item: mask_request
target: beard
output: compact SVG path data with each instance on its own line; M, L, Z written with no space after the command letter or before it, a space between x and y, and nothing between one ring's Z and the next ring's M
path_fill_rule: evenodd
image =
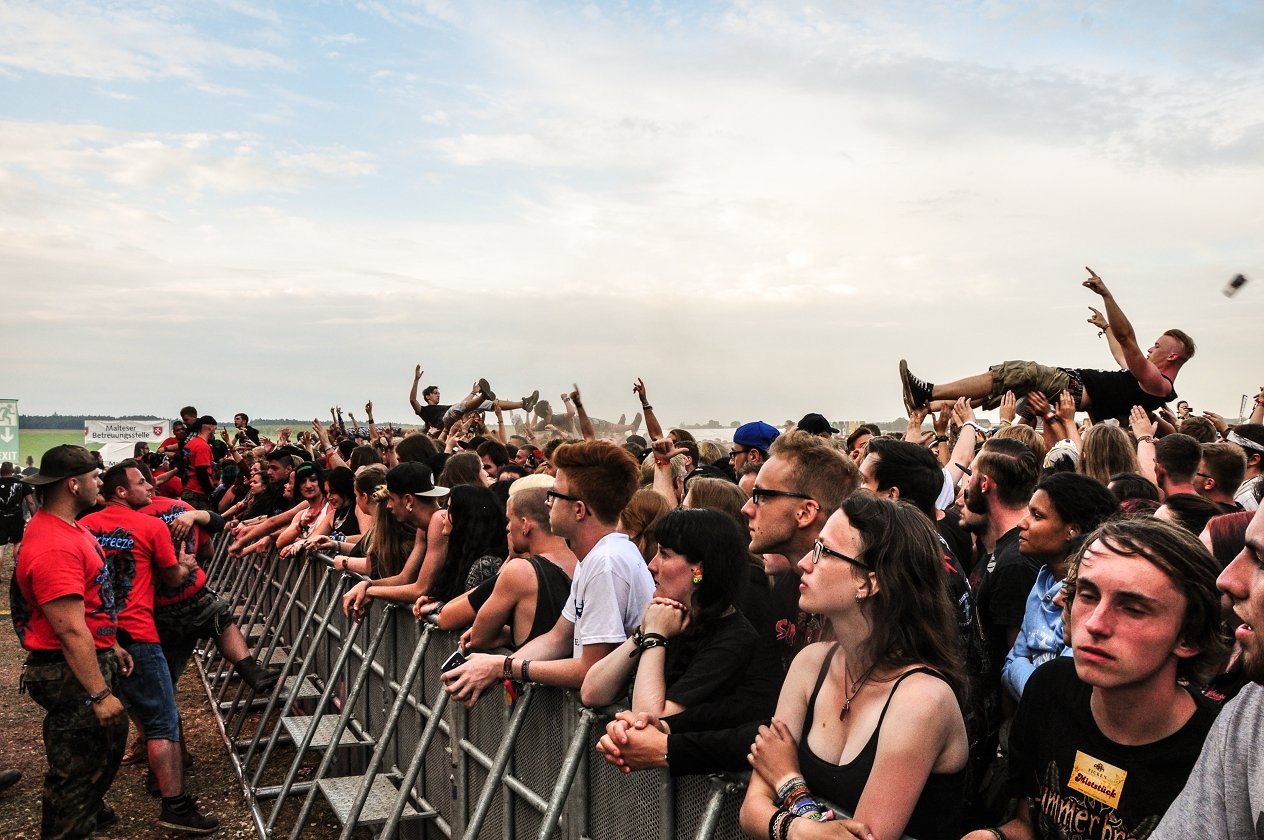
M1241 660L1243 672L1248 679L1256 683L1264 684L1264 650L1261 650L1253 635L1250 643L1241 644L1242 652Z
M972 513L984 516L988 515L988 505L987 500L984 494L975 489L973 485L965 487L964 498L966 509Z

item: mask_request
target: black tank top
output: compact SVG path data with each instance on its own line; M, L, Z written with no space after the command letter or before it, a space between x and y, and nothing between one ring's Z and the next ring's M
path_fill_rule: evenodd
M1154 411L1168 402L1178 398L1172 380L1164 375L1169 387L1169 393L1165 396L1155 396L1144 391L1133 374L1129 370L1109 371L1086 369L1077 369L1076 373L1090 396L1090 403L1087 410L1094 423L1113 418L1125 423L1134 405L1140 405L1148 411Z
M798 747L800 769L810 792L853 815L873 767L882 724L893 695L905 678L915 673L926 673L943 680L941 675L928 667L918 667L901 674L895 681L880 714L878 722L868 742L849 764L840 765L820 759L808 746L808 734L812 728L816 702L837 648L837 643L831 649L822 666L808 704ZM967 768L953 773L930 774L910 816L904 835L922 840L956 839L961 837L960 829L965 793Z
M551 630L559 618L570 591L572 581L561 568L543 556L534 554L529 557L537 578L536 610L528 637L522 644Z

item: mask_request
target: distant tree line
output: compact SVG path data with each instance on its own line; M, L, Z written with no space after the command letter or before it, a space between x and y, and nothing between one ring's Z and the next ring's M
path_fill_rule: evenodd
M50 415L41 415L19 414L19 423L21 428L32 429L68 429L81 430L86 421L106 421L125 420L129 421L177 418L165 418L160 414L139 414L119 416L109 415L62 415L55 413ZM301 425L311 422L292 419L252 418L250 423L262 425ZM231 426L232 417L217 418L224 426Z

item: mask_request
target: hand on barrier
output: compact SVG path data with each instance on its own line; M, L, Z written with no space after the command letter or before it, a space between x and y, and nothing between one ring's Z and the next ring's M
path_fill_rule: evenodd
M783 721L774 718L769 726L760 726L747 760L758 775L775 790L787 780L800 774L797 756L797 741Z
M343 614L354 621L358 621L362 619L372 598L366 593L370 582L363 580L354 586L343 596Z
M412 611L415 619L421 621L426 618L428 613L436 611L443 603L438 599L425 594L417 598L413 605Z
M667 766L667 733L663 725L652 714L622 711L606 726L606 734L601 737L595 749L609 762L625 773L643 769Z
M334 547L335 541L328 535L317 535L306 540L308 547L314 552L326 551Z
M454 699L463 703L468 708L472 707L486 689L502 678L504 661L504 656L477 653L471 653L465 663L441 675L446 690Z

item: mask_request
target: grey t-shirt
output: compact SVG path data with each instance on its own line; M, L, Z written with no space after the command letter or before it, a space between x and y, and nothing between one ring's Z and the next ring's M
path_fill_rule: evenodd
M1264 686L1251 682L1222 709L1207 737L1200 755L1183 789L1151 836L1151 840L1203 840L1207 838L1243 838L1264 837Z

